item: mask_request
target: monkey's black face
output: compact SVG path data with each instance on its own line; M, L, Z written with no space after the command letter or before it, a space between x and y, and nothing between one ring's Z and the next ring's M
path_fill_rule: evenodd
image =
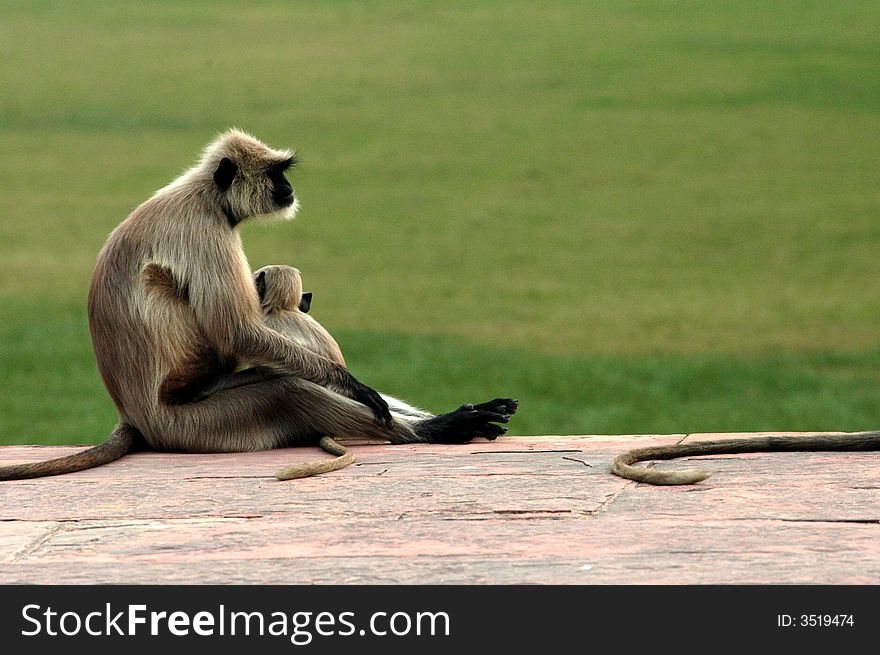
M312 297L313 296L312 292L303 292L300 302L298 307L300 311L304 313L308 313L311 305Z
M273 201L281 208L285 208L291 206L294 202L294 193L291 185L285 176L285 172L296 164L295 157L291 157L270 167L267 173L271 184L271 193Z
M294 218L299 205L292 186L285 173L296 164L296 156L278 152L278 157L269 160L255 161L245 158L238 162L228 157L223 157L214 172L214 181L221 192L219 203L231 226L235 227L243 220L253 217L268 221Z

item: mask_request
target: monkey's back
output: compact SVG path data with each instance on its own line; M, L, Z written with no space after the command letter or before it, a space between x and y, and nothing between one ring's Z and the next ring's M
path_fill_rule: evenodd
M161 223L167 210L159 198L155 197L142 205L111 234L98 256L89 292L89 325L98 368L106 387L122 418L137 426L152 445L157 448L162 436L151 429L166 404L176 402L175 393L184 389L198 376L227 370L211 347L196 321L186 296L187 291L184 279L175 275L174 248L166 242L181 239L169 230L161 230Z

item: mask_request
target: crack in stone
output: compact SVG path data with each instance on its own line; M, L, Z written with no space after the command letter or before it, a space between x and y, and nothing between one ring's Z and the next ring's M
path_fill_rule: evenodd
M637 483L630 480L622 481L624 482L620 489L606 497L600 504L591 514L597 515L607 510L607 509L627 488Z
M233 480L240 479L274 479L274 476L269 474L258 474L248 475L242 474L240 475L217 475L215 476L209 475L187 476L180 479L182 481L205 480L208 479L218 479L222 480L225 479Z
M201 514L181 516L155 515L128 517L129 523L122 524L122 526L137 526L146 521L195 521L207 519L212 520L244 520L259 519L276 516L283 516L283 514L270 515L250 514ZM110 524L114 527L119 527L118 523L112 523L121 519L117 518L85 516L77 518L38 518L30 519L26 518L0 519L0 523L37 523L48 522L68 524L91 522ZM93 526L81 526L76 529L89 529ZM96 527L107 527L106 525Z
M790 518L770 516L759 516L755 517L745 516L723 518L723 521L739 522L746 521L754 521L759 522L772 521L796 523L818 523L841 524L851 524L880 525L880 519L822 519L800 518ZM663 516L674 518L685 518L680 515L671 513L667 514L663 514Z
M584 451L578 449L549 449L545 450L513 450L473 451L469 454L489 454L493 455L498 454L524 454L547 453L579 453Z
M575 512L575 510L566 509L560 510L541 509L533 510L524 510L510 509L508 510L492 510L494 514L510 515L533 514L569 514Z
M40 535L32 539L8 557L6 561L10 563L16 563L25 559L57 535L63 532L67 532L73 529L64 523L59 523Z
M835 524L839 523L848 524L857 524L880 525L880 519L802 519L780 518L773 519L784 522L803 523L831 523Z
M437 518L442 521L489 521L500 518L506 521L532 521L536 520L543 521L550 520L554 521L571 520L582 518L590 518L594 515L591 511L575 510L496 510L491 512L459 516L442 516Z

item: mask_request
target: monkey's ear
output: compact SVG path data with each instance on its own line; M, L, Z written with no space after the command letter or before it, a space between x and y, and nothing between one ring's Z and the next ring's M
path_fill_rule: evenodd
M265 298L266 288L265 275L265 271L260 271L257 276L255 282L256 287L259 298L262 304Z
M312 292L303 292L299 305L299 310L304 313L308 313L310 308L313 294Z
M238 168L236 164L232 160L227 157L223 157L220 162L213 176L216 184L224 191L230 187L237 172Z

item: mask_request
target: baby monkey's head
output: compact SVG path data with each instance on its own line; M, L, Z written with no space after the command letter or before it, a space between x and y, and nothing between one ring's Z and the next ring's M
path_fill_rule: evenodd
M298 311L305 313L309 311L312 298L312 292L303 292L301 275L298 269L284 265L270 265L262 268L255 272L254 277L256 287L263 311L268 313L279 310Z

